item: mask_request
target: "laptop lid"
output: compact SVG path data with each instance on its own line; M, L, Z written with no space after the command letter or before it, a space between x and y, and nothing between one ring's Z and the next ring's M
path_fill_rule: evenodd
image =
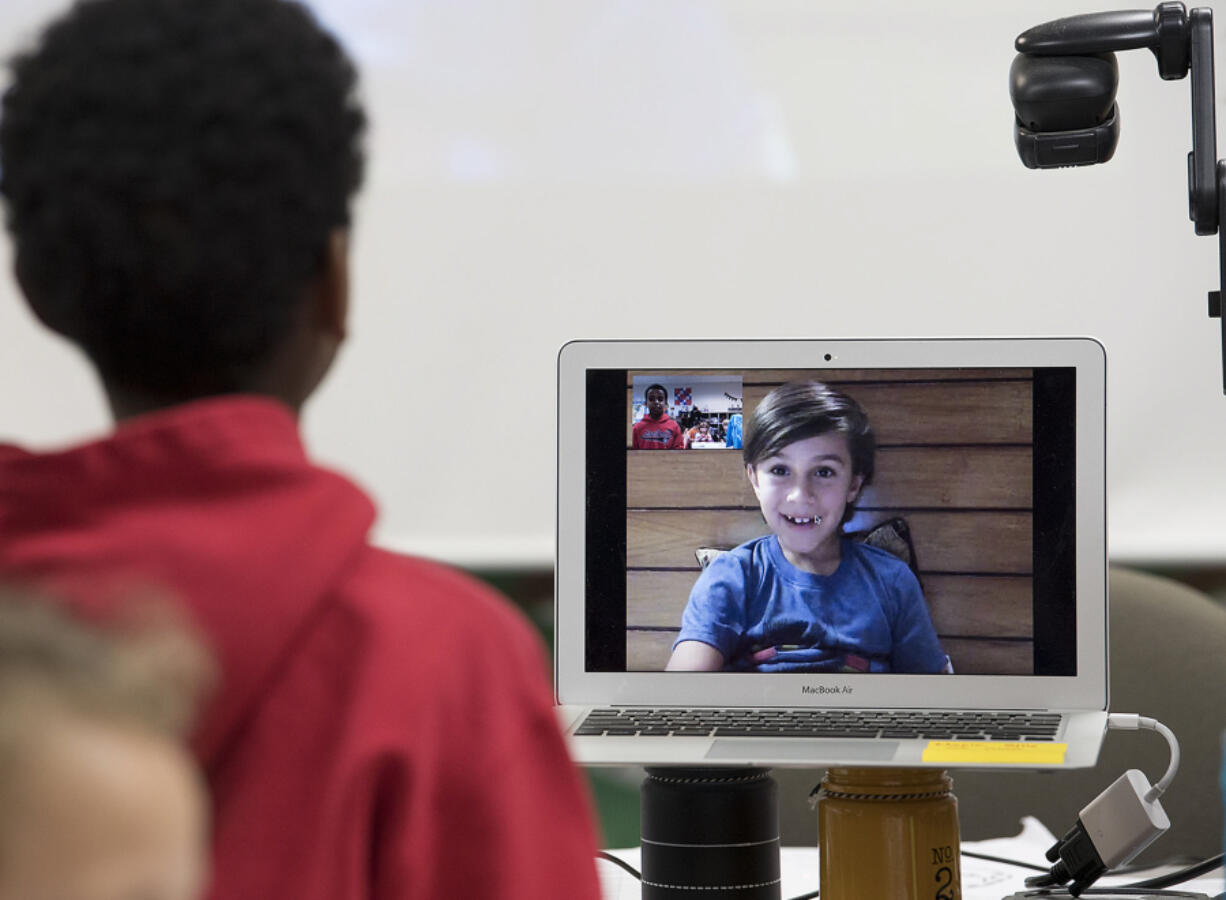
M1099 343L1085 338L1023 339L653 341L581 341L565 345L559 356L557 590L555 675L558 701L565 705L1106 711L1107 705L1105 501L1105 356ZM850 654L832 669L798 672L737 664L741 671L666 671L703 557L771 535L734 438L765 397L785 383L822 382L854 398L866 413L877 438L875 474L859 494L845 532L891 547L916 573L940 647L952 662L953 676L906 672ZM656 419L646 401L664 389L669 410ZM651 416L636 445L634 419Z

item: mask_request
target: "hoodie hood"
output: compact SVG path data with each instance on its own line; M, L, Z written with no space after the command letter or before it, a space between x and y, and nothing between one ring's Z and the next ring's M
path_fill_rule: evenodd
M35 453L0 445L0 579L43 586L96 613L117 602L153 592L179 602L207 638L224 678L202 715L193 744L205 765L213 761L248 715L296 641L327 606L337 584L365 550L375 511L369 499L347 479L311 464L305 456L295 418L288 408L262 397L220 397L183 405L124 422L111 437L59 452Z

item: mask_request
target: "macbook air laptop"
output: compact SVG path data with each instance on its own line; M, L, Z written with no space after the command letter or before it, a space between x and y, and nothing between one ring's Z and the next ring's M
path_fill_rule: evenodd
M1094 339L1034 339L577 341L559 352L555 681L559 711L576 759L584 764L825 766L842 765L1068 768L1094 765L1105 729L1108 703L1105 505L1105 355ZM812 397L842 412L813 425ZM746 467L745 450L768 454Z

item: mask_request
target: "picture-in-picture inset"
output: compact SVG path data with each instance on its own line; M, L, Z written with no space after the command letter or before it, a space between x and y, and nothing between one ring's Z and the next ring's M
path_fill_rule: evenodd
M636 375L633 379L630 448L634 450L669 450L740 449L742 437L742 379L726 375Z

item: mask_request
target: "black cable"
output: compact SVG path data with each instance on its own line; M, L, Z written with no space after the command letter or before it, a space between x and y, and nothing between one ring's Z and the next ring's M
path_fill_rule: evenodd
M1081 892L1081 896L1094 896L1098 895L1109 896L1135 896L1149 898L1156 896L1148 890L1122 886L1116 887L1090 887ZM1172 893L1171 896L1179 896L1179 893ZM1167 892L1159 892L1158 896L1161 896Z
M1042 866L1034 864L1006 858L970 851L962 850L961 855L967 857L1004 864L1046 873L1048 869Z
M1130 894L1145 890L1162 889L1186 882L1214 869L1223 863L1223 853L1172 873L1112 888L1097 889L1092 887L1082 892L1083 895L1108 894L1114 891L1118 893ZM1022 861L970 851L961 850L962 856L1024 868L1042 872L1048 871L1044 867ZM597 857L617 865L638 880L642 880L642 874L623 860L605 851L597 851ZM813 900L820 895L816 890L796 897L789 900ZM1062 896L1057 891L1052 896Z
M1160 889L1182 884L1216 868L1223 863L1223 854L1212 857L1171 873L1098 891L1092 888L1086 890L1082 894L1107 893L1143 893L1148 890ZM1046 884L1041 884L1035 879L1027 878L1026 883L1028 887L1046 887ZM1117 872L1109 872L1105 875L1121 874Z
M618 866L638 880L642 881L642 876L640 872L621 859L612 854L602 850L596 853L597 858L605 860Z
M643 880L640 872L621 859L612 854L605 851L596 851L597 858L605 860L614 864L621 868L639 881ZM819 897L819 890L814 890L788 900L814 900Z
M960 852L963 856L1025 868L1043 872L1047 871L1046 867L1011 859L964 850ZM617 865L640 881L642 877L641 873L619 858L605 851L597 851L597 857L613 863ZM806 898L792 898L792 900L806 900ZM1215 858L1220 861L1221 857Z
M1134 888L1163 888L1183 883L1215 868L1223 862L1223 855L1219 854L1215 856L1178 871L1129 884L1127 887Z
M1080 897L1104 896L1108 897L1133 896L1144 898L1150 898L1167 896L1187 899L1189 895L1185 892L1171 892L1160 890L1156 891L1128 886L1118 886L1114 887L1090 887L1081 892ZM1072 898L1072 894L1064 886L1055 891L1043 894L1042 896L1060 900L1065 897Z

